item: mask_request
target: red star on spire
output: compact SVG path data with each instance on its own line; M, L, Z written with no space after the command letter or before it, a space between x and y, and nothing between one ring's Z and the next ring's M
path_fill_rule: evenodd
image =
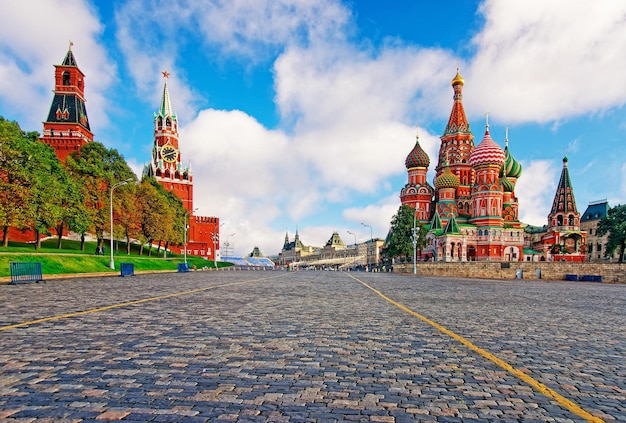
M167 71L163 71L162 73L164 78L169 78L170 73Z

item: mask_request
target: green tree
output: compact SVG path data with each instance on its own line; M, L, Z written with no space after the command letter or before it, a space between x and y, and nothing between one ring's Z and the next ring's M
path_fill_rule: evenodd
M28 229L30 222L29 217L32 197L32 193L29 188L30 180L26 164L30 158L27 150L28 138L16 122L6 120L0 116L0 226L3 230L3 246L8 246L8 240L9 228Z
M74 180L80 181L86 208L89 212L92 228L98 240L98 247L102 247L104 232L109 227L110 213L110 188L117 182L135 178L134 174L122 156L116 149L108 149L102 144L98 142L91 142L82 146L80 150L69 155L66 160L66 165ZM115 193L123 192L125 188L121 189ZM115 201L119 198L116 194Z
M608 232L608 241L604 253L605 257L610 257L616 249L619 249L619 263L623 263L626 246L626 205L618 205L609 209L607 215L601 219L598 225L597 235L602 236L606 235Z
M386 240L386 244L383 248L383 256L390 259L397 257L412 257L413 253L413 240L412 236L414 224L415 209L407 205L401 205L396 213L393 217L391 223L391 227ZM417 248L420 249L426 245L426 227L422 226L418 223L414 226L418 229L417 234Z

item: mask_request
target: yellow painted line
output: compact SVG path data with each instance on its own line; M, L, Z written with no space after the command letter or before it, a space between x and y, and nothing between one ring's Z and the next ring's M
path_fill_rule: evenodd
M501 359L474 344L468 340L422 315L412 310L400 303L388 297L378 290L364 282L349 274L349 276L395 306L428 324L432 326L441 332L449 336L510 373L537 390L539 392L555 400L562 406L578 416L590 422L597 423L605 423L602 419L593 415L582 408L579 405L564 397L552 389Z
M3 326L0 326L0 331L33 325L45 322L52 321L105 311L117 308L149 302L191 294L212 289L249 283L276 278L283 275L278 275L278 276L242 281L233 282L185 291L178 292L152 297L135 300L86 310L41 318L15 324Z

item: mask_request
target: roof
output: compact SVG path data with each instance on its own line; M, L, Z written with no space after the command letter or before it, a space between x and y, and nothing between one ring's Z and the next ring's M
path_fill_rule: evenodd
M590 203L581 218L581 222L593 220L598 220L603 218L607 215L609 208L608 201L605 200L601 202L594 202Z
M558 213L577 213L577 210L572 185L568 169L568 161L567 157L563 157L563 168L555 195L550 215L554 215Z

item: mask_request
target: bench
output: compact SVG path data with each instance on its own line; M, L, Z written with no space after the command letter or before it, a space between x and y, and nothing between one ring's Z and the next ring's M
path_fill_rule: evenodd
M566 274L564 280L569 281L578 281L578 275L576 274Z
M10 284L15 284L19 283L44 281L42 274L42 264L39 262L10 262L10 270L11 280Z
M179 273L184 272L189 272L190 269L187 263L178 263L178 271Z
M579 277L579 281L594 282L602 282L602 276L600 275L580 275Z
M121 263L120 265L121 277L130 276L134 276L134 264L132 263Z

